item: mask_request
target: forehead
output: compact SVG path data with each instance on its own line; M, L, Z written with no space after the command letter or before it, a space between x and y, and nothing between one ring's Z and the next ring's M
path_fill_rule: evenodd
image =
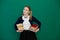
M29 10L29 8L28 7L24 7L24 9Z

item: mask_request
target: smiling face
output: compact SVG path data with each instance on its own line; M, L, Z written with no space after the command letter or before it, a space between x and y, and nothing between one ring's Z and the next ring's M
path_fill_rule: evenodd
M28 7L24 7L23 12L24 15L28 15L29 13L29 8Z
M22 16L26 16L25 17L29 16L30 20L32 20L32 11L30 7L31 6L26 5L23 10L23 12Z

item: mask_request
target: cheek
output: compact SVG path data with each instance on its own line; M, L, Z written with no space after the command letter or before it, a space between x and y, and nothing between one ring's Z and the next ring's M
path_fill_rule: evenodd
M27 13L28 13L28 11L24 11Z
M24 10L23 13L28 13L28 11Z
M27 11L23 11L23 14L27 14Z
M26 13L25 9L24 11L23 9L23 13Z

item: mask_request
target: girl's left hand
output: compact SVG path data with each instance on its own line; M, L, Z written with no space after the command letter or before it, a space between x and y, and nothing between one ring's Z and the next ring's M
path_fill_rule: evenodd
M39 28L33 31L34 32L38 32L39 30Z

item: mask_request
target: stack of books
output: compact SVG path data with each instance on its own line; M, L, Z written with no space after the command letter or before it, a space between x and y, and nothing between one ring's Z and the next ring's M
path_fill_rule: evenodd
M32 24L30 28L31 31L36 31L34 30L38 29L38 25L36 24Z
M20 24L16 24L19 31L20 30L24 30L23 25L22 23L18 23Z

